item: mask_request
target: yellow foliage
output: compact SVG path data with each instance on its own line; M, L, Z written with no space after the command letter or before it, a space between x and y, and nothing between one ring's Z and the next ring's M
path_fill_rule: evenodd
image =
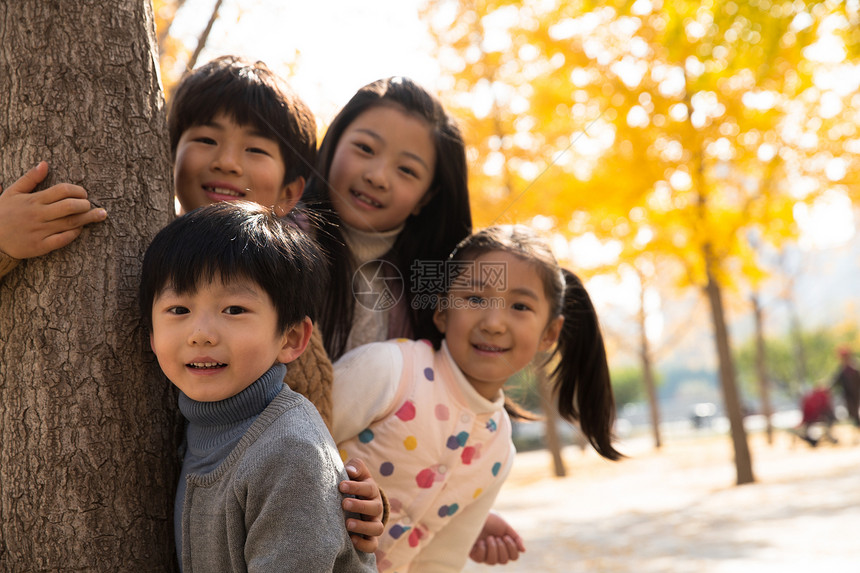
M185 71L183 62L187 61L191 51L188 46L170 35L170 29L177 13L186 0L153 0L159 56L160 75L165 98L169 99L170 93Z
M833 185L826 166L836 160L845 166L844 187L858 199L860 96L855 81L839 91L816 84L825 74L858 73L857 14L842 3L810 0L631 2L625 0L556 2L484 0L438 0L429 2L425 15L441 50L460 59L449 71L453 88L447 96L462 119L469 150L471 191L476 224L531 221L536 215L546 216L566 235L588 231L623 244L619 264L652 254L680 262L689 284L704 286L708 270L722 285L757 282L763 275L746 235L755 228L762 241L779 247L798 233L793 214L799 177L807 183L805 200L810 201ZM813 61L810 46L834 27L845 41L847 58L836 64ZM820 105L825 92L831 106Z

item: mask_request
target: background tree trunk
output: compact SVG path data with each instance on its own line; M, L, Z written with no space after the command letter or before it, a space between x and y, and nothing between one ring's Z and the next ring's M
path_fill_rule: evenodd
M719 373L726 415L729 419L731 438L734 446L737 486L755 482L753 471L751 455L743 422L742 404L737 389L735 371L731 354L728 331L725 320L725 316L720 287L713 275L710 266L711 256L706 252L708 282L706 288L706 294L711 306L714 329L714 334L718 353Z
M0 571L175 571L172 537L172 498L178 471L176 450L181 433L173 390L160 373L140 324L136 296L141 256L151 237L172 218L172 188L163 100L158 83L152 8L149 0L57 2L18 0L0 4L0 179L8 185L41 159L48 160L51 170L48 185L65 180L86 187L94 203L107 208L108 221L90 227L70 247L21 264L0 282Z
M649 405L652 432L655 448L660 449L662 445L660 426L661 422L660 417L659 404L653 372L650 345L647 337L646 324L644 277L639 273L640 290L639 311L638 316L640 336L639 352L643 378Z
M217 0L210 17L206 26L198 38L197 44L186 66L187 71L189 72L195 68L198 59L207 42L213 26L218 17L219 11L222 4L223 0Z
M540 365L535 368L536 380L542 411L544 415L545 439L547 448L551 455L553 463L553 469L555 477L566 477L566 469L563 459L561 441L557 427L558 419L557 407L553 399L553 392L545 370L549 367L545 362L545 355L540 355L540 359L535 363Z

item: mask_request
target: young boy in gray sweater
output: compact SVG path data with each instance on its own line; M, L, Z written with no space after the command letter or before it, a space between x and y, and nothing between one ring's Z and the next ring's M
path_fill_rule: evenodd
M246 202L222 202L197 209L173 221L154 238L144 257L140 290L141 313L150 328L151 346L165 375L180 389L179 408L187 420L186 451L174 511L176 545L184 573L200 572L337 571L376 571L373 555L355 550L345 526L338 484L348 478L332 438L313 404L283 384L286 364L297 358L308 344L324 274L323 257L314 242L302 232L281 221L269 208Z

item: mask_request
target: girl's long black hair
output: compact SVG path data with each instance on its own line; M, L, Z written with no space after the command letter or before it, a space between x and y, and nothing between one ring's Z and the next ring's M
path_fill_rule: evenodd
M468 194L465 146L460 131L439 101L420 86L407 78L395 77L376 81L360 89L335 117L328 129L320 147L316 172L308 180L303 197L304 205L313 212L308 216L319 228L317 238L329 259L330 281L319 320L327 352L333 361L344 353L353 320L355 301L352 291L352 277L355 271L355 262L344 242L340 218L331 205L331 191L328 181L332 160L338 143L346 128L363 112L378 106L393 106L421 118L430 125L436 153L435 172L427 195L429 199L417 215L410 215L391 249L384 258L396 266L403 280L405 304L407 309L407 330L396 334L413 338L427 338L435 329L432 320L434 305L427 293L421 292L420 281L413 280L413 266L442 264L454 246L471 232L472 222Z
M551 374L558 397L559 414L568 421L578 420L582 430L599 454L611 460L618 460L621 456L611 444L612 431L616 413L605 346L594 306L581 280L569 270L561 269L565 280L562 314L564 321L558 342L551 358L558 355L558 362Z
M612 431L616 413L605 346L596 311L582 282L574 273L559 266L547 243L528 227L518 225L489 227L473 234L460 243L450 257L452 261L473 260L480 255L496 251L507 252L533 265L542 281L547 299L550 303L550 320L560 315L565 317L558 341L547 360L548 364L557 361L550 375L560 414L565 420L578 423L582 432L600 455L613 461L623 457L612 445ZM517 418L534 419L506 397L506 408L512 416ZM437 330L431 341L438 347L443 337Z

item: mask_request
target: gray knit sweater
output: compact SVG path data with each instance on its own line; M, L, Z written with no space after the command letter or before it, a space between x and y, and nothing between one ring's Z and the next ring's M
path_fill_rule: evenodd
M177 501L178 541L183 573L254 572L376 572L374 556L354 549L346 530L338 484L346 475L332 439L313 405L283 384L284 365L276 365L256 382L234 397L218 402L202 403L180 395L180 409L189 422L186 432L187 449Z

